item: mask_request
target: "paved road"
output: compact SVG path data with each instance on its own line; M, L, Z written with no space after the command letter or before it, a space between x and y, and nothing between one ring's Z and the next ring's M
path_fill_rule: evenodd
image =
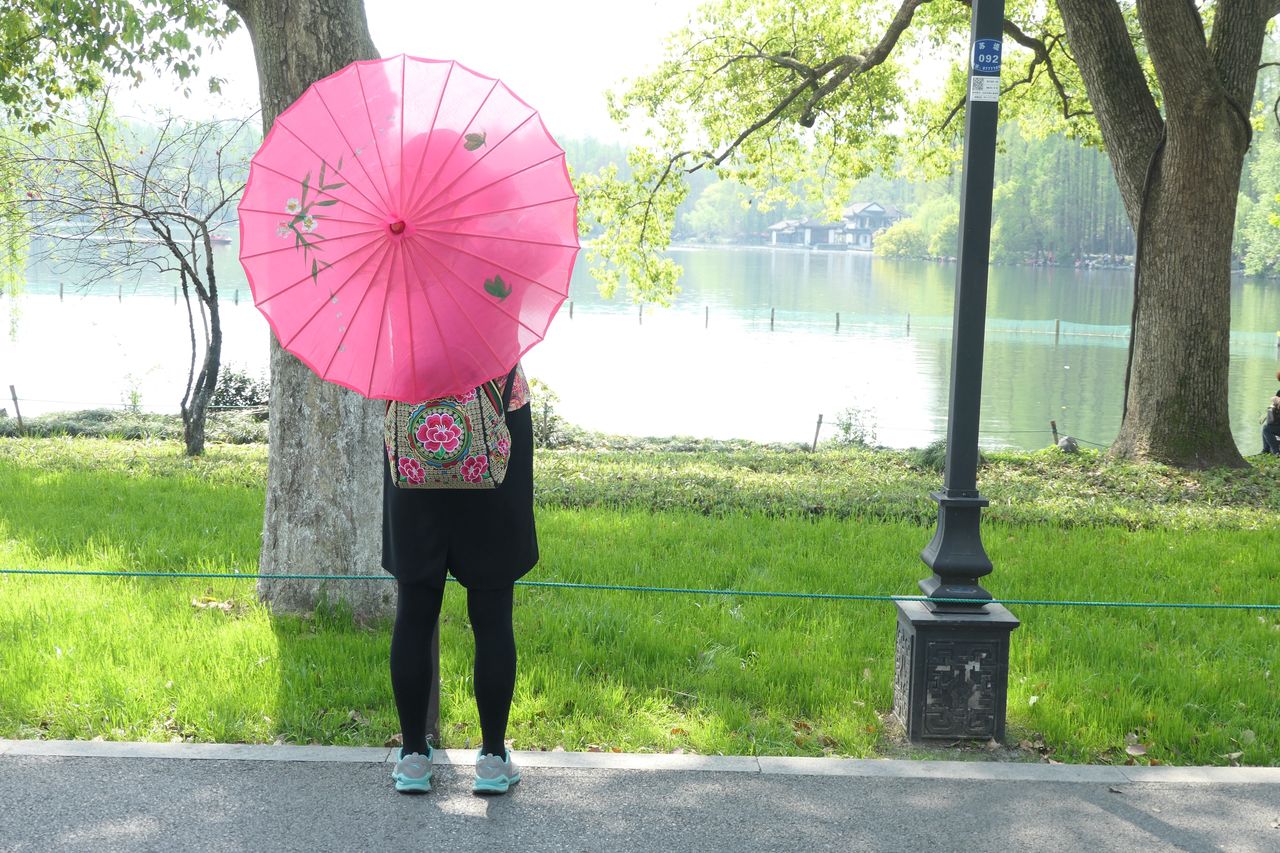
M1210 851L1280 851L1280 768L1236 769L1077 767L989 763L726 758L516 752L525 769L525 781L504 798L479 798L470 793L472 753L439 752L433 792L416 797L393 791L389 749L0 741L0 851L376 851L760 851Z

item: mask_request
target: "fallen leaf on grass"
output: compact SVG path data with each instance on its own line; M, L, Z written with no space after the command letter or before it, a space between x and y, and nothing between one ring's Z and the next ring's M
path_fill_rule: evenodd
M802 720L797 720L793 722L793 729L800 732L809 732L812 730L812 726Z
M1125 752L1131 756L1141 756L1146 754L1147 750L1147 746L1140 743L1137 743L1126 746Z
M1122 789L1114 786L1109 786L1108 791L1112 793L1123 794L1124 792Z
M384 743L384 747L403 747L403 734L398 732L390 736Z
M194 608L201 609L217 609L227 613L231 612L235 606L234 600L222 601L212 597L204 596L203 597L192 599L191 603Z
M682 728L677 727L673 727L670 731L671 735L687 736L688 732Z

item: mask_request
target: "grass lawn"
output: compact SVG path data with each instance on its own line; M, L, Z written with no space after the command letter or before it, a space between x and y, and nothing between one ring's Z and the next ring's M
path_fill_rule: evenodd
M892 700L894 607L880 603L519 588L515 614L521 659L509 736L516 747L860 756L903 754L885 722ZM251 581L0 576L0 736L364 744L384 744L398 729L387 673L389 624L360 627L338 612L274 616L256 602ZM914 594L935 513L927 494L941 479L902 452L775 452L742 449L672 453L571 450L538 453L539 529L543 558L530 579L612 584L873 594ZM1280 611L1013 607L1023 624L1013 636L1008 713L1010 742L1060 761L1274 764L1280 762ZM1265 459L1252 471L1191 474L1044 453L994 455L979 477L992 502L983 539L996 568L986 586L1000 598L1278 603L1280 466ZM188 461L176 443L77 439L0 439L0 568L255 571L262 515L265 448L213 445L205 458ZM461 589L450 588L443 617L442 732L447 747L479 740L470 682L471 647ZM1147 748L1136 760L1125 752L1134 743Z

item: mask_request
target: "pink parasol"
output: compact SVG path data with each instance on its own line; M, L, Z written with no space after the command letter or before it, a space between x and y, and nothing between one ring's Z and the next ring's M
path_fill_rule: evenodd
M316 83L278 117L253 160L239 210L242 260L255 300L281 344L321 377L372 398L414 401L461 392L507 372L542 337L566 295L577 250L577 198L569 179L563 153L535 111L497 80L480 75L455 62L401 56L355 63Z

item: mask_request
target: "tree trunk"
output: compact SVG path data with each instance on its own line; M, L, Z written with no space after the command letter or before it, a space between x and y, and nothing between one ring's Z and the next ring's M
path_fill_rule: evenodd
M192 387L189 402L184 399L181 411L183 419L185 451L188 456L197 456L203 453L206 435L207 412L215 391L220 364L222 337L219 309L215 298L209 305L209 338L201 368Z
M1247 140L1246 120L1267 20L1276 14L1276 0L1219 0L1211 40L1207 42L1198 10L1184 0L1139 0L1137 7L1145 41L1163 95L1164 117L1155 104L1118 3L1093 0L1057 0L1130 220L1139 237L1135 326L1125 416L1111 454L1121 458L1152 459L1183 467L1245 464L1231 436L1227 393L1230 325L1230 252L1236 197Z
M381 575L381 404L319 379L307 367L280 347L273 335L271 342L271 380L269 469L260 570L262 574L354 574ZM278 115L314 82L354 61L379 57L369 35L362 0L316 0L282 3L271 0L227 0L227 5L244 19L253 41L259 76L264 133ZM393 612L394 585L380 581L259 581L258 597L278 610L310 611L323 599L344 601L361 622Z
M1184 467L1241 466L1245 464L1231 434L1227 391L1230 356L1230 255L1237 192L1243 153L1239 120L1225 104L1211 105L1192 123L1169 124L1170 137L1153 178L1146 209L1138 276L1136 320L1126 413L1111 453L1119 458L1152 459Z

